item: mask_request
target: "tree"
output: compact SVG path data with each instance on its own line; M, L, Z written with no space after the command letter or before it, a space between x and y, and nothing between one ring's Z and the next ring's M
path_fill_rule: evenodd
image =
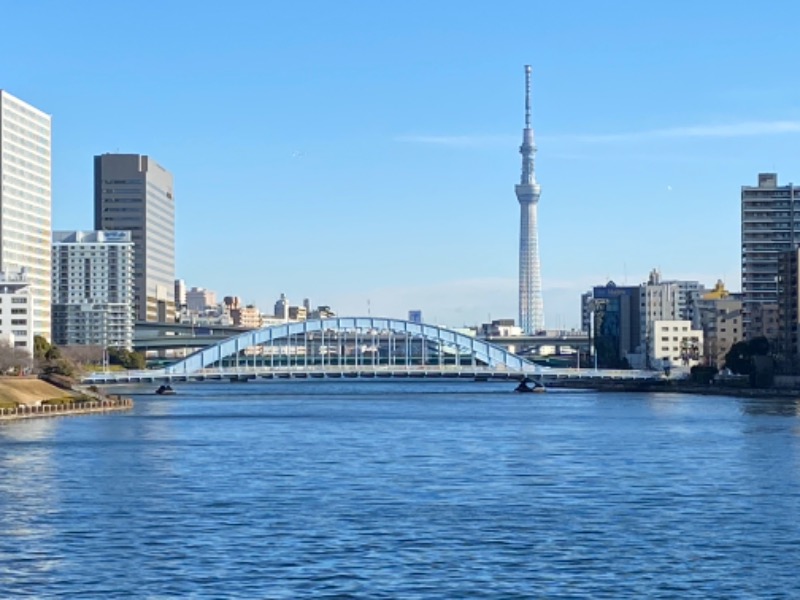
M135 369L140 370L146 368L146 359L144 354L136 352L132 352L121 348L109 348L108 350L109 364L114 364L119 365L126 369Z
M34 338L34 358L38 360L44 360L48 351L50 350L51 346L47 339L40 335L36 335Z
M748 375L752 386L757 387L771 387L774 373L774 360L770 353L770 342L764 337L759 337L746 341L736 342L725 356L725 366L735 374Z
M758 337L752 339L747 342L748 346L751 356L767 356L770 352L770 344L769 340L765 337Z
M129 356L129 367L127 368L133 369L142 370L146 368L146 358L144 354L139 352L131 352Z
M725 367L735 374L748 375L752 372L752 366L751 355L748 346L748 342L741 341L734 344L725 356Z
M51 361L48 361L42 369L45 374L54 374L69 377L74 377L78 372L76 365L71 360L64 358L59 358Z
M75 345L60 347L61 356L73 362L78 365L99 364L103 361L103 350L102 346L96 345Z

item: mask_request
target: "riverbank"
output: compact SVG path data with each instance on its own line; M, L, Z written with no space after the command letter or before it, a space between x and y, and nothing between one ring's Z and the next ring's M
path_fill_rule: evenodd
M118 396L107 396L88 388L76 387L64 377L51 382L34 377L0 377L0 420L11 420L55 416L78 415L115 411L131 410L133 403L131 399Z

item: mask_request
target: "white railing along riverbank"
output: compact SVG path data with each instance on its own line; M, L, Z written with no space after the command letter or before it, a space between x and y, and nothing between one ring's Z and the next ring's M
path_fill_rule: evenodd
M119 398L79 403L33 406L22 405L12 408L0 408L0 421L18 419L98 413L127 410L133 408L133 401L129 398Z

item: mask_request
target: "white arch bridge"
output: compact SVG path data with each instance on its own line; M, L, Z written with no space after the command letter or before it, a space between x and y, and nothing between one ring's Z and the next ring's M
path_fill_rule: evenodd
M155 370L93 373L82 381L93 384L221 379L244 380L259 378L279 378L290 379L351 377L360 378L457 377L481 379L536 379L555 377L654 378L653 372L579 370L543 368L496 345L445 328L395 319L364 317L340 317L282 324L240 334L201 350L163 369Z

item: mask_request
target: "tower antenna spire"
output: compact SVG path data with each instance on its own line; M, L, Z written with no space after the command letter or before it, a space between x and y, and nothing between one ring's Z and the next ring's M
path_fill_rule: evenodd
M525 128L528 129L531 127L531 106L530 102L531 86L531 65L525 65L526 81L525 109Z

